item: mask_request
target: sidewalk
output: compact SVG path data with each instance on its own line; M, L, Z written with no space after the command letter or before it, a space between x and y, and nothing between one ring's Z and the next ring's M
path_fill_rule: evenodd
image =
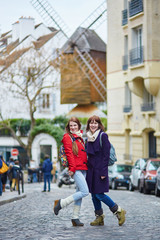
M28 192L29 193L30 193L36 190L36 191L40 191L39 192L43 190L43 186L44 184L43 182L39 183L38 182L36 183L24 183L24 192L23 194L21 188L20 190L20 194L19 196L18 191L12 191L11 193L10 189L5 189L5 192L2 193L2 196L0 196L0 206L10 202L16 201L26 197ZM53 187L54 189L59 188L56 186L58 185L54 183L51 183L51 186L55 186ZM66 186L67 188L69 187L67 186Z
M2 193L2 196L0 196L0 206L7 203L11 202L16 201L25 197L26 197L26 194L25 193L21 193L20 196L17 191L15 191L11 192L10 189L5 189L5 192Z

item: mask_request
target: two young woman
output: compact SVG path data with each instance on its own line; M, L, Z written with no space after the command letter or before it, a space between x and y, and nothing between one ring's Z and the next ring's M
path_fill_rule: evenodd
M100 225L104 225L104 218L102 206L101 202L105 203L110 209L117 217L120 225L122 225L125 221L125 211L119 206L108 196L104 192L109 192L108 167L109 156L110 150L110 143L107 135L104 131L104 127L99 117L97 116L93 116L88 119L87 124L87 153L86 155L83 139L82 140L81 124L77 118L71 118L68 123L66 129L67 132L62 139L69 164L69 174L74 178L76 185L76 193L64 199L60 199L55 201L54 209L54 213L58 215L60 209L61 209L74 201L74 208L73 212L72 221L73 226L83 226L84 224L80 222L79 218L79 214L82 198L88 195L88 189L92 196L92 199L95 211L96 219L89 225L95 226ZM102 141L102 145L101 147L100 140L100 134ZM87 154L88 156L88 162L87 159Z

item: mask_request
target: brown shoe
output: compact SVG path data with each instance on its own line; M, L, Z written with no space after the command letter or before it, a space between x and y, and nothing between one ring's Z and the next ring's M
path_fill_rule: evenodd
M58 214L61 208L60 202L60 198L59 200L55 200L54 205L53 212L54 210L55 215L59 215Z
M85 225L81 222L80 221L79 219L71 219L72 223L72 224L74 227L79 226L83 226Z

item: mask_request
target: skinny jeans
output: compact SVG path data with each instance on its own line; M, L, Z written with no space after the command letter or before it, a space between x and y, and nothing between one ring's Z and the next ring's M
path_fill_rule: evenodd
M109 196L103 193L95 194L92 193L92 199L95 210L96 211L100 210L101 208L102 210L102 206L101 202L105 203L109 208L111 208L115 206L116 204Z
M78 170L76 171L75 172L75 173L73 177L75 181L76 187L76 192L72 195L74 200L74 204L80 206L81 206L82 200L82 198L87 196L89 193L88 186L86 180L86 170Z

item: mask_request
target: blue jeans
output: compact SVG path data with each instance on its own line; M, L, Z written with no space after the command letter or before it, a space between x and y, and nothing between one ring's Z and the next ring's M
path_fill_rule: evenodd
M103 193L99 193L101 194L92 194L92 200L94 205L95 211L102 209L101 201L102 202L104 203L110 208L114 207L115 203L111 198Z
M44 191L46 191L46 186L48 181L48 191L50 191L50 185L51 173L44 173Z
M2 194L2 184L1 177L1 173L0 175L0 197Z
M76 187L76 193L73 194L73 196L75 203L73 204L80 206L81 206L82 198L88 195L89 193L88 186L86 182L86 171L84 170L77 170L74 175L73 177L75 181Z

